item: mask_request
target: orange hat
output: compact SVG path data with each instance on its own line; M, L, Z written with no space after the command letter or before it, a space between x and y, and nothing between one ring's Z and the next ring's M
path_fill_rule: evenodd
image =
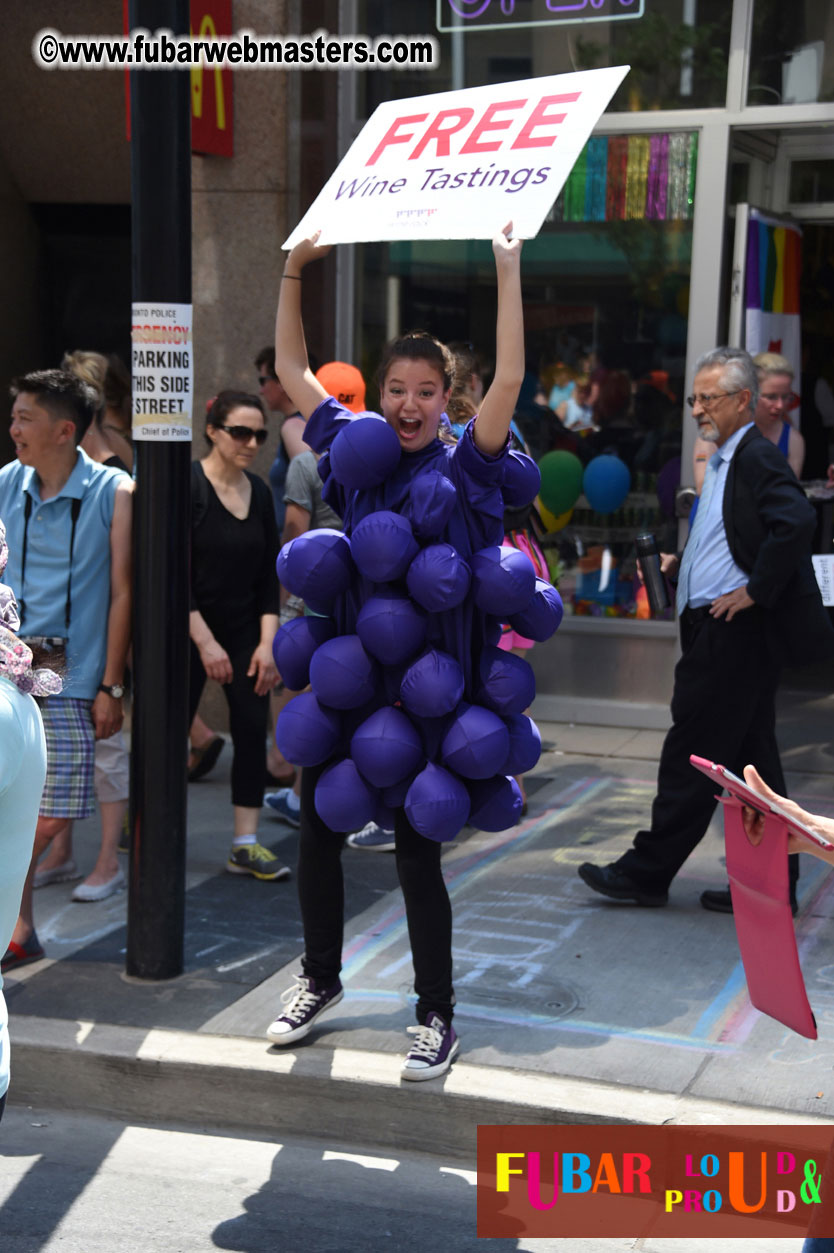
M365 383L359 370L351 364L339 361L325 363L316 373L316 377L329 394L354 413L365 411Z

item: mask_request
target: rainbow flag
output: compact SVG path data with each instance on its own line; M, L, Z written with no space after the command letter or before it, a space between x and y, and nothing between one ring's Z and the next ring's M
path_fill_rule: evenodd
M751 208L748 224L745 276L745 346L752 356L764 351L778 352L792 362L794 369L794 390L798 395L801 372L800 319L801 231L799 227L769 217Z

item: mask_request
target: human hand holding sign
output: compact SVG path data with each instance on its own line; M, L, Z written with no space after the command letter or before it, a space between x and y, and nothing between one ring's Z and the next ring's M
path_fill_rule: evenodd
M309 237L302 240L293 247L286 260L283 278L292 279L298 277L304 266L313 261L322 259L330 253L333 245L319 245L318 240L322 232L318 229Z
M778 794L763 781L754 766L746 765L743 772L745 782L766 800L779 805L791 816L828 841L834 842L834 820L809 812L793 801ZM742 810L742 820L746 834L753 844L758 844L763 838L765 815L745 805ZM807 852L834 864L834 851L828 851L806 840L801 839L788 832L788 852Z

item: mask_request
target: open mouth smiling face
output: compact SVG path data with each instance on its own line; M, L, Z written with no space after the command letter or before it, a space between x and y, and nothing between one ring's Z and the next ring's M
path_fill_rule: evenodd
M403 449L417 452L433 441L436 436L440 417L448 401L449 391L444 388L442 376L432 364L423 360L395 359L389 367L382 390L381 401L383 415L395 431Z

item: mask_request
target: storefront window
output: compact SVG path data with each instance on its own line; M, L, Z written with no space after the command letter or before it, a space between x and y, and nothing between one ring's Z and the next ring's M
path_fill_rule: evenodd
M572 452L584 468L600 456L617 459L604 465L624 487L613 505L605 494L577 499L571 510L543 510L549 555L568 613L629 618L649 616L636 579L634 537L653 530L662 549L676 547L675 491L680 481L681 433L697 137L690 133L592 138L538 237L524 244L523 279L528 376L519 401L518 423L536 460L551 451ZM361 368L371 378L388 329L426 328L443 340L464 340L486 356L495 340L494 265L488 241L411 242L362 247L359 321L363 328Z
M628 64L632 70L608 107L612 112L720 106L725 102L731 8L730 0L647 0L636 17L621 0L605 0L605 11L596 2L582 21L565 21L565 10L578 8L544 0L440 0L442 26L457 20L462 28L456 35L436 27L437 0L360 0L358 5L359 29L406 34L434 34L440 46L441 65L431 72L414 69L357 74L358 115L365 118L383 101L465 86L478 86L566 72ZM601 12L613 14L611 20L589 20ZM618 10L629 20L613 20Z
M830 40L834 9L833 0L799 0L789 5L782 0L755 0L750 72L747 103L752 106L822 102L834 99L834 47Z

